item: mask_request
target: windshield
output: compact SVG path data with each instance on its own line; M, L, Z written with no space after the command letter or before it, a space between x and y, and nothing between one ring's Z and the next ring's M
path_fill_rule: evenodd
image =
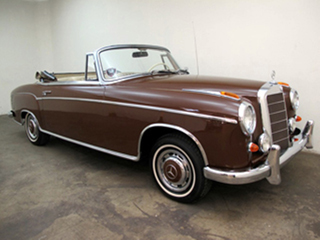
M179 71L179 67L172 57L170 53L161 49L137 48L120 48L114 49L106 50L100 53L100 57L104 80L111 80L126 77L130 77L142 75L146 75L160 73L173 73Z

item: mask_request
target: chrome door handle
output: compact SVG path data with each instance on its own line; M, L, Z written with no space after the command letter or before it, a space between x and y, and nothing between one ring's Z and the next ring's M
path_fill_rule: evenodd
M47 90L42 92L43 96L45 96L49 94L51 94L51 90Z

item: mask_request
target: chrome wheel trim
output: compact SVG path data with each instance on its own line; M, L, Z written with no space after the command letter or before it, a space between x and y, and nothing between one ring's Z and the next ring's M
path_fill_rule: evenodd
M37 120L33 115L29 114L28 114L26 118L25 127L26 133L30 141L35 142L36 142L39 137L39 129Z
M153 169L154 175L158 184L167 194L171 196L180 198L188 196L193 190L195 186L196 178L195 169L191 160L187 154L180 148L174 145L168 144L162 146L158 148L154 155L153 160Z

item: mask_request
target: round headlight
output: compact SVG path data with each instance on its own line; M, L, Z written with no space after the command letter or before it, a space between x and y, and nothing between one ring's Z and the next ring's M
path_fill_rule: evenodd
M242 130L245 135L250 135L254 132L256 125L256 114L254 109L252 105L246 102L242 102L240 105L239 110L239 119L240 125Z
M297 110L299 106L299 95L297 91L293 89L291 89L290 94L290 99L292 107L295 110Z
M260 135L259 139L258 143L259 141L259 146L261 151L265 153L266 152L268 152L271 147L271 140L269 136L267 135L269 134L264 133Z

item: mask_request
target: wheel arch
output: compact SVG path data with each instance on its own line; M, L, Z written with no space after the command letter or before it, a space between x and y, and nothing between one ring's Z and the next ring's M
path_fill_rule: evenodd
M22 110L20 115L21 119L21 123L24 124L25 120L26 117L28 113L31 114L32 114L30 111L26 110Z
M198 148L204 162L204 165L207 166L208 164L208 160L205 152L199 140L191 133L185 129L181 127L169 124L159 123L155 123L157 124L152 124L146 127L142 132L140 136L139 143L138 152L139 150L139 159L145 159L148 155L149 152L152 147L161 136L171 133L177 133L182 135L188 138L193 142L194 142L197 147Z
M39 123L39 116L33 112L29 110L25 109L22 109L20 113L21 121L21 125L24 125L26 116L29 114L36 118L38 122L40 128L41 130L41 127Z

